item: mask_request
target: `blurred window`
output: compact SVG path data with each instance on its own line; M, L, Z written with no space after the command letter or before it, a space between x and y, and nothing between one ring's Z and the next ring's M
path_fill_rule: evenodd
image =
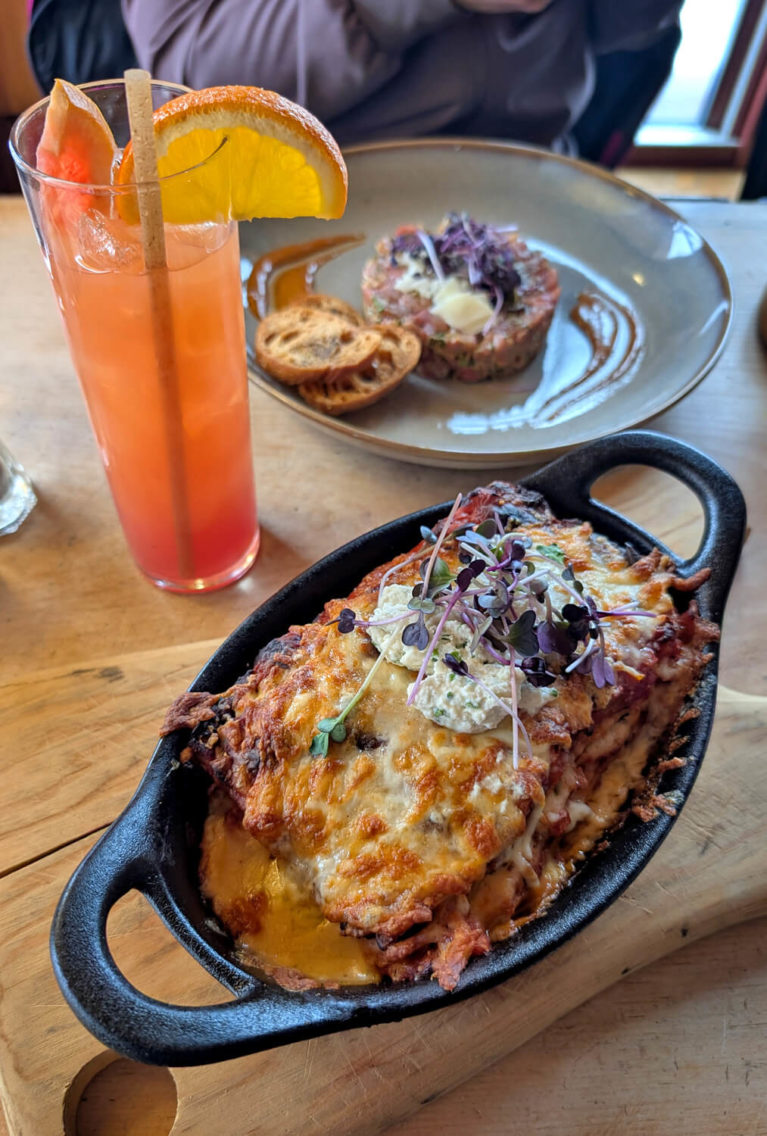
M685 0L681 14L682 39L675 58L672 73L651 108L637 135L635 152L636 158L654 161L678 161L680 150L689 150L715 164L742 166L746 164L759 116L767 98L767 0Z

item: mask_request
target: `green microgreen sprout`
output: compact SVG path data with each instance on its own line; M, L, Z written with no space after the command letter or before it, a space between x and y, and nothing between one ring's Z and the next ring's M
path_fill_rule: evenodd
M347 735L345 720L349 714L359 702L370 685L376 673L385 659L387 648L400 628L395 627L384 645L384 649L380 652L373 665L355 694L336 717L321 719L317 724L317 731L312 738L309 751L312 756L327 756L330 740L340 743L346 739Z
M563 566L566 564L565 554L559 546L555 544L537 544L535 547L536 551L546 558L554 560Z

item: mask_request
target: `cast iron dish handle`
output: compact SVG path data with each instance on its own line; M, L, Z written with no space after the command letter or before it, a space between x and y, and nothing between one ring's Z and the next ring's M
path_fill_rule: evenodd
M698 604L706 618L720 622L741 549L745 529L746 507L741 491L729 474L699 450L668 436L648 431L633 431L617 436L609 436L559 458L525 481L527 485L557 500L559 515L563 513L563 503L573 516L591 521L598 531L622 544L627 530L635 530L639 549L646 544L646 534L629 520L591 497L590 489L600 476L623 465L645 465L663 470L687 485L696 495L704 511L704 529L699 547L693 556L685 560L674 557L682 577L691 577L702 568L710 567L710 576L697 590ZM661 550L670 551L656 541Z
M289 992L263 982L232 964L202 938L180 912L167 877L173 873L175 856L158 829L167 764L160 745L131 804L85 859L60 898L52 928L54 970L62 989L85 1026L106 1045L138 1061L179 1065L199 1064L202 1048L208 1062L319 1034L337 1019L339 1027L356 1025L357 1006L334 991L332 999L323 998L323 991ZM235 996L234 1000L203 1006L181 1006L158 1001L137 990L118 969L107 944L106 925L109 912L121 897L135 888L144 895L197 960ZM158 846L162 851L159 863L156 858Z
M187 879L178 867L184 860L181 835L166 823L176 760L175 740L167 737L157 748L138 791L124 812L84 861L62 894L52 927L52 953L55 972L64 993L87 1028L105 1044L137 1060L182 1065L227 1058L369 1022L364 1000L340 990L287 991L258 979L226 960L223 940L218 948L202 935L181 911L179 888L199 903L195 881ZM642 464L663 469L690 487L700 499L705 515L704 535L696 555L678 564L681 575L690 576L706 565L712 574L697 592L703 616L719 621L740 550L745 523L745 507L741 492L729 475L699 451L663 435L638 431L603 439L554 461L523 483L556 501L557 512L589 520L603 534L624 544L627 532L636 535L638 549L647 548L647 534L590 496L591 486L601 474L625 464ZM134 988L119 970L107 945L106 924L110 909L132 888L144 894L184 946L234 996L234 1000L206 1006L179 1006L153 1000ZM394 997L376 1004L376 1021L401 1018L405 1009ZM416 522L418 514L402 522Z

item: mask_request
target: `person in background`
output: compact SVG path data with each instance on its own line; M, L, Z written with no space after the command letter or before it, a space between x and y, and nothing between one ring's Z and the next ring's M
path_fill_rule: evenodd
M27 0L29 7L29 27L27 37L27 54L41 91L47 95L57 77L76 84L118 76L127 68L137 66L136 57L123 20L119 0Z
M28 21L28 0L3 0L0 24L0 193L19 192L18 177L7 146L7 141L15 118L21 111L42 96L36 83L24 50L24 46Z
M119 0L2 0L2 29L0 33L0 193L18 193L21 188L7 145L14 120L26 107L51 90L55 78L60 77L76 84L113 77L138 64L123 20Z
M122 0L123 17L140 63L158 77L195 87L238 83L272 88L305 106L326 123L341 144L443 133L512 139L576 153L573 129L590 107L602 57L620 60L612 75L616 119L625 118L623 148L668 73L679 38L678 16L683 0ZM610 135L612 109L597 108L601 147ZM662 45L659 59L653 55L654 45Z

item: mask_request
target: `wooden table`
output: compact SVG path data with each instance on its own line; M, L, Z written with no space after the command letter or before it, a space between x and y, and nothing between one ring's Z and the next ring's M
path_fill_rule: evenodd
M70 364L52 295L22 200L1 197L0 434L34 479L40 504L18 534L0 540L0 715L3 756L0 820L1 1007L0 1075L12 1134L49 1135L23 1121L35 1093L47 1092L46 1069L69 1043L70 1017L50 986L51 1040L36 1025L42 1010L33 996L28 1018L16 984L29 981L35 952L42 957L51 912L30 900L36 886L57 894L70 869L127 799L150 752L162 707L184 687L215 645L260 601L315 559L363 530L480 482L485 474L427 469L370 456L315 429L258 390L252 390L252 418L263 543L257 566L238 586L193 599L161 593L139 576L126 551ZM627 1136L767 1133L767 909L753 904L739 913L763 917L720 931L625 977L493 1065L389 1130L399 1136L444 1132L493 1136L515 1131L593 1136L621 1131ZM684 214L716 247L732 278L737 312L730 340L716 368L689 397L649 425L698 445L731 471L748 497L750 534L728 606L720 677L734 691L765 697L767 506L764 442L767 425L767 366L755 332L755 313L763 287L767 205L685 203ZM650 529L680 553L693 552L700 532L699 510L686 490L660 473L636 470L611 474L597 494ZM141 1120L126 1128L127 1102L109 1111L110 1090L100 1097L96 1124L81 1115L79 1136L169 1132L170 1119L160 1120L162 1075L124 1068L123 1096L141 1104ZM748 709L761 746L762 700L733 697L729 712L736 722ZM249 1126L240 1120L239 1133L256 1132L263 1085L255 1087ZM414 1071L412 1063L394 1072L387 1093L395 1098ZM124 927L148 926L125 900ZM209 1085L228 1076L229 1064L207 1072ZM428 1046L430 1017L419 1026ZM358 1131L374 1131L361 1115Z

